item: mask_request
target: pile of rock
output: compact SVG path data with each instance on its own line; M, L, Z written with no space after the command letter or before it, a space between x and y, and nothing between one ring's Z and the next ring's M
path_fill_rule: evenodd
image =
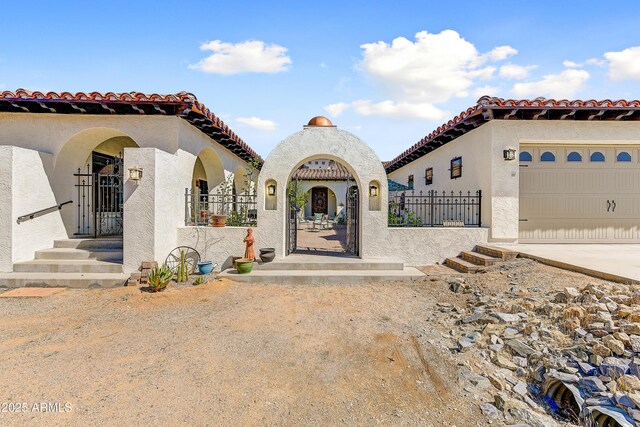
M538 289L519 289L517 283L513 283L512 294L492 297L487 297L456 280L449 289L455 292L473 292L467 311L457 314L458 329L450 331L456 340L458 352L475 351L496 369L483 375L496 391L492 403L487 402L482 405L482 411L490 417L499 409L508 420L507 414L530 425L549 425L549 421L542 421L536 416L544 410L558 418L595 426L606 425L603 420L614 420L622 427L640 425L640 295L640 291L621 284L590 284L582 289L568 288L559 293L544 294Z

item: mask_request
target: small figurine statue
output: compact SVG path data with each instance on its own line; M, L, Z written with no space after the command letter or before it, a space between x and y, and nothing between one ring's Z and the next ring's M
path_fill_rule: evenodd
M253 246L254 244L255 238L252 233L253 232L252 228L248 228L247 231L247 235L244 239L243 242L245 242L246 246L244 257L248 259L255 260L255 254Z

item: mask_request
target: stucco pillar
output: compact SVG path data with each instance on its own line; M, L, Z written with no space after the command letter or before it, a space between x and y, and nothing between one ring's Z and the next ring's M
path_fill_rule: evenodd
M0 146L0 163L3 167L0 167L0 197L3 202L0 205L0 271L4 272L8 272L12 271L12 223L11 219L13 202L12 197L12 167L13 151L11 146Z
M124 198L124 229L123 233L124 257L123 263L125 272L134 271L139 268L142 261L157 261L161 264L172 249L177 246L177 228L184 224L184 189L189 186L192 170L188 170L188 164L192 168L193 161L183 153L176 155L154 148L125 148L124 163L125 171ZM143 168L143 178L136 183L128 178L128 169L134 166Z

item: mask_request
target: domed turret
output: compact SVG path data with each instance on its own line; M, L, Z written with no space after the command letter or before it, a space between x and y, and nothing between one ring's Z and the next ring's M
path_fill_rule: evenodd
M308 122L307 126L312 127L334 127L333 123L327 118L323 116L317 116L315 117L314 117Z

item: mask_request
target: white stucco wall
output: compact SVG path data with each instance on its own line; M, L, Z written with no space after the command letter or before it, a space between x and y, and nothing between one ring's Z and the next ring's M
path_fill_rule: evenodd
M33 259L35 251L51 247L54 240L65 238L66 234L62 220L60 211L55 211L18 224L17 217L43 209L49 208L58 204L54 195L47 175L53 167L53 155L19 147L3 146L0 149L0 162L3 166L0 178L2 182L0 189L3 202L0 209L0 271L12 271L13 263ZM63 206L64 211L76 209L74 204Z
M243 241L247 233L247 228L243 227L190 227L180 227L177 231L177 244L183 246L189 246L195 248L199 253L202 260L212 261L218 264L214 271L220 271L224 269L232 267L231 258L235 256L244 257L245 245ZM259 248L264 247L258 241L254 246L256 258L259 258ZM261 235L259 227L252 227L256 236Z

